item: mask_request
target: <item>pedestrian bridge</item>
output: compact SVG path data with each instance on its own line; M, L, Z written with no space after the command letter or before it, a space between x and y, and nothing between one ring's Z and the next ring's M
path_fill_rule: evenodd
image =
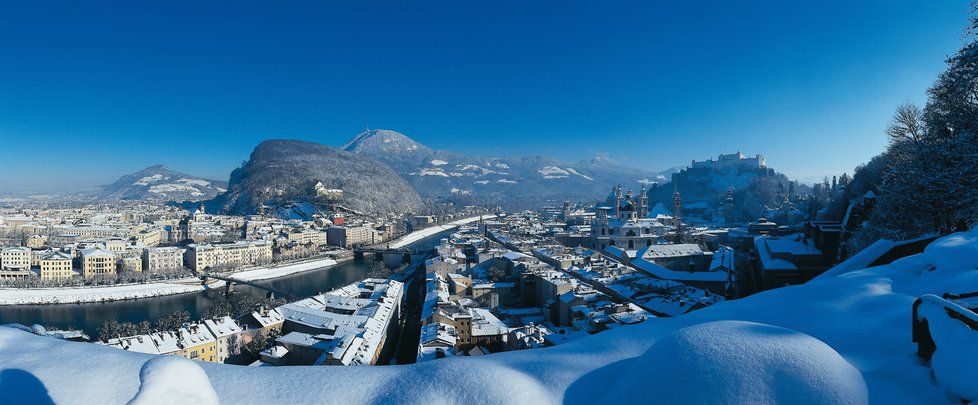
M434 249L421 249L399 248L395 249L378 247L355 247L353 251L355 259L363 259L369 254L373 255L374 260L379 261L384 260L385 257L394 256L400 256L403 263L410 263L413 258L425 258L438 252Z
M198 272L197 274L200 279L205 282L209 279L213 279L225 281L225 292L226 294L233 290L233 284L240 284L247 285L267 291L270 293L288 298L291 300L299 299L300 297L287 291L256 282L240 279L229 276L214 273Z

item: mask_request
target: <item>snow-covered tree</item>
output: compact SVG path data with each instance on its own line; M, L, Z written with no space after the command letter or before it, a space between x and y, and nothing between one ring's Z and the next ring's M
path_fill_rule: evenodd
M882 195L866 230L885 238L904 239L931 233L945 233L972 226L978 221L978 110L978 18L974 8L964 47L947 60L948 69L940 75L928 92L928 101L923 109L908 104L898 108L886 132L890 140L888 149L889 163L880 190Z

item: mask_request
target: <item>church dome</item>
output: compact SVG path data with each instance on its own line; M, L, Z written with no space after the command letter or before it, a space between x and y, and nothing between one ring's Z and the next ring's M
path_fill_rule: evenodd
M626 200L625 199L619 208L620 211L635 211L635 205L632 201Z

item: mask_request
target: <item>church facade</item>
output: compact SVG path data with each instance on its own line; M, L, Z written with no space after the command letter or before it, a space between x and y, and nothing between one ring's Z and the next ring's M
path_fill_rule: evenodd
M667 225L658 219L649 218L650 214L647 189L644 185L638 195L634 197L630 190L624 194L620 185L615 185L604 204L595 208L595 219L591 226L591 249L603 250L609 247L616 247L627 250L635 250L658 243L659 239L665 234Z

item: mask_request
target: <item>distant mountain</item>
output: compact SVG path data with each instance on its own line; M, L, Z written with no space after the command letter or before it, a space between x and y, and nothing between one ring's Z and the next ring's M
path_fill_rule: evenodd
M398 132L389 130L369 130L358 135L341 149L373 158L386 164L402 176L422 196L436 198L453 197L500 205L508 208L533 206L547 200L561 200L590 199L607 193L613 183L659 182L668 181L672 171L660 173L629 167L606 158L592 158L574 164L543 156L511 157L505 158L470 156L443 150L434 150Z
M112 184L100 186L94 189L88 190L84 193L101 199L136 199L160 201L196 201L209 199L225 191L227 187L226 182L199 177L174 171L163 165L155 165L135 173L124 176Z
M310 206L323 207L326 203L339 205L352 210L371 213L416 212L422 208L422 200L412 187L387 166L369 157L316 143L292 140L271 140L263 142L256 147L245 164L231 173L228 191L208 203L225 212L242 215L255 213L265 208L272 212L288 212L290 217L299 211L294 207L303 207L302 212L310 212ZM342 198L327 201L324 196L317 195L316 184L322 182L322 189L342 189Z

